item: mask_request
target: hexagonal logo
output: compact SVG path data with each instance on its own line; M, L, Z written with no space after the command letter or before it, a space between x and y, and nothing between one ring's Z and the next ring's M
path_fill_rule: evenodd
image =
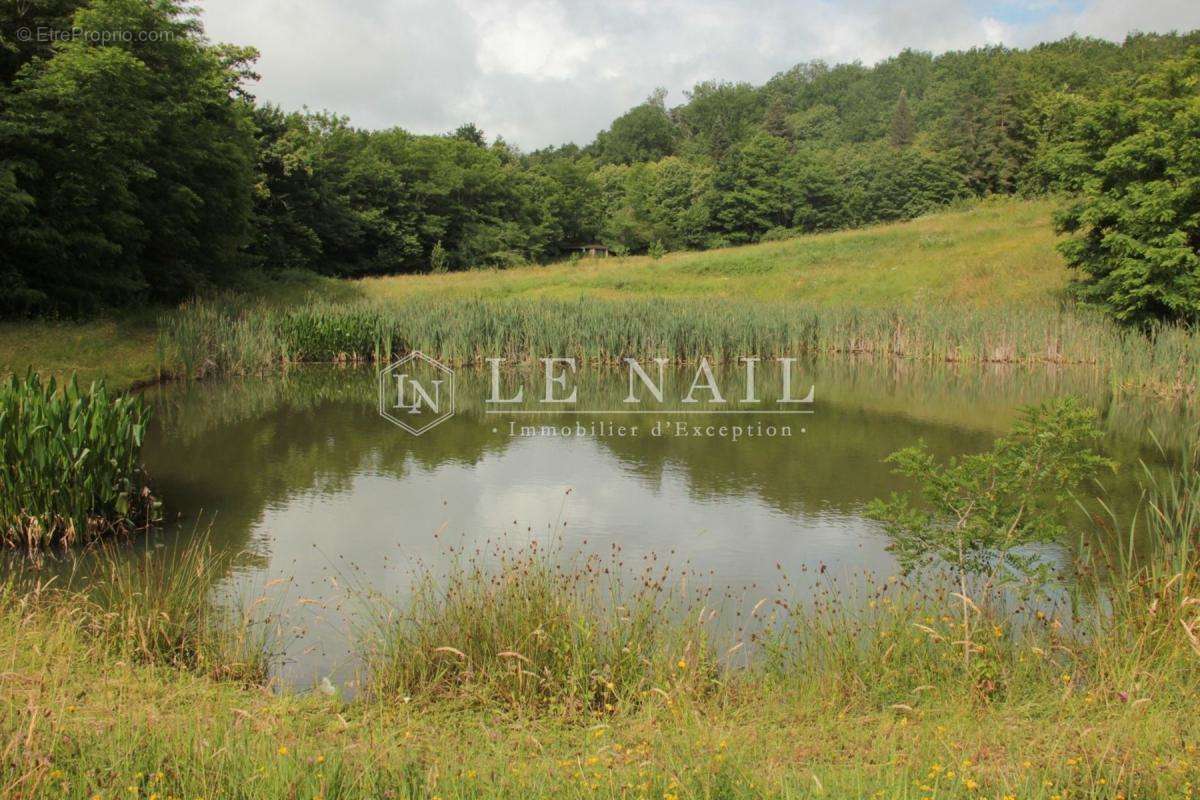
M454 373L449 367L417 350L379 371L379 415L414 435L420 435L454 415Z

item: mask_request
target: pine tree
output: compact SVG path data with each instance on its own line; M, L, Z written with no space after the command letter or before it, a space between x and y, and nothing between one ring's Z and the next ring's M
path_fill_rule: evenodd
M781 98L776 98L768 108L764 120L763 126L768 134L790 141L794 138L794 133L787 119L787 110Z
M898 101L892 117L889 138L890 143L895 147L905 147L911 144L915 137L915 122L911 112L908 107L906 90L902 88L900 92Z

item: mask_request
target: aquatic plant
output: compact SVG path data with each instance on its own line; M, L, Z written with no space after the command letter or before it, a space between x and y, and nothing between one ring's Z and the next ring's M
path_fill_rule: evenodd
M385 302L366 301L332 302L314 299L290 307L225 299L196 301L163 318L160 334L165 367L189 375L260 372L287 362L382 361L413 350L456 364L477 363L494 356L518 363L549 355L577 358L582 363L607 363L631 356L689 362L703 357L732 361L749 354L767 358L805 354L839 354L948 362L1081 365L1105 372L1119 392L1167 397L1191 396L1197 390L1197 368L1200 364L1200 333L1164 325L1147 334L1125 329L1086 309L1031 308L1019 314L1000 308L965 309L942 307L855 308L810 306L799 303L693 299L541 299L438 295L409 297Z
M9 545L36 549L56 543L69 544L146 527L157 517L158 503L150 492L140 461L140 450L150 414L148 407L138 396L111 395L102 380L82 391L74 379L61 386L52 378L46 381L33 371L22 378L13 376L0 387L0 447L4 484L0 500L0 540Z

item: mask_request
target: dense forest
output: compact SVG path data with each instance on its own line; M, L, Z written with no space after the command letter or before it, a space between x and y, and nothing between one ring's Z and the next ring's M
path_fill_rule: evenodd
M714 247L911 217L956 200L992 194L1066 192L1082 199L1062 214L1061 228L1076 235L1063 248L1069 262L1091 275L1090 296L1132 323L1160 317L1194 318L1197 308L1197 239L1200 118L1196 104L1200 35L1132 35L1121 44L1074 37L1024 50L995 46L939 55L907 50L876 65L800 63L761 85L709 81L692 87L684 104L668 108L663 89L615 120L591 142L524 153L468 123L443 135L416 135L399 128L363 131L336 114L284 111L253 97L255 51L208 42L195 12L178 0L47 0L0 12L0 313L82 313L100 307L175 300L246 273L302 269L338 276L439 271L543 261L561 257L574 245L598 240L619 253ZM1122 185L1158 178L1166 181L1152 220L1143 209L1124 215L1145 234L1125 244L1103 234L1133 192ZM1114 146L1141 134L1145 145L1123 162L1111 160ZM1147 276L1165 267L1183 278L1146 292ZM19 30L73 30L68 37L19 37ZM1130 285L1130 248L1143 266ZM1174 193L1191 168L1192 185Z

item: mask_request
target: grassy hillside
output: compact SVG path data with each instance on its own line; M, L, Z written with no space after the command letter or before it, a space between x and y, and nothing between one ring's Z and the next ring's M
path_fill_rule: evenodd
M712 251L673 253L656 261L646 256L586 260L506 270L483 270L441 275L399 276L363 280L356 283L365 296L386 299L429 293L466 293L500 296L522 295L567 298L593 295L607 298L637 296L755 298L835 305L875 306L945 302L980 307L1010 304L1052 305L1067 280L1067 272L1055 249L1050 217L1055 204L1049 200L1027 201L1000 198L912 221Z
M350 281L320 279L287 281L264 290L269 306L278 307L296 304L309 293L337 303L359 299L389 304L429 297L452 303L456 297L575 299L723 299L803 302L809 306L880 308L898 306L920 309L939 307L1053 309L1068 276L1055 247L1050 220L1054 202L998 199L907 222L716 251L672 253L658 260L642 257L595 259L505 270L478 270L439 275L396 276ZM85 381L105 375L120 386L152 377L157 367L153 311L133 316L84 322L12 322L0 324L0 373L36 368L61 376L76 370ZM261 299L264 289L251 293Z

